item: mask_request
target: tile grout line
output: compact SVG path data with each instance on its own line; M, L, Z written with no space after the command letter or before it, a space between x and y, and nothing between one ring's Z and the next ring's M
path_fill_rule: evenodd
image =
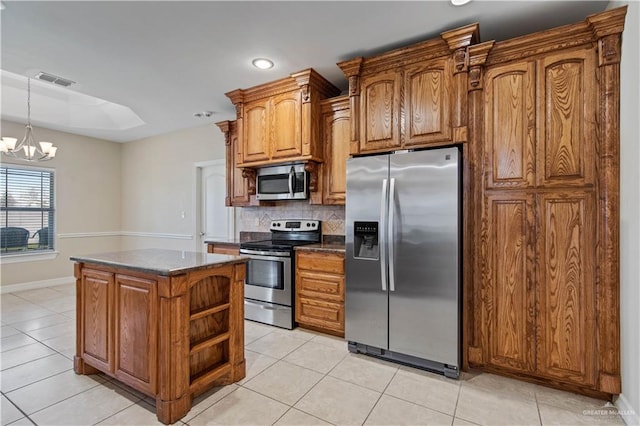
M463 383L461 381L459 384L455 407L454 406L454 411L452 417L452 426L455 421L458 407L459 402L462 391L462 387Z
M394 374L380 394L378 398L370 410L362 423L362 425L364 425L379 402L382 397L385 393L388 387L393 380L396 376L399 370L399 367L394 373Z
M537 392L535 388L534 389L534 399L536 403L536 408L538 415L539 425L542 426L542 419L540 411L540 408L537 396Z
M36 423L16 404L3 392L5 391L0 391L0 394L12 404L18 411L24 415L23 419L24 418L25 418L31 422L32 424L36 425ZM14 423L22 419L21 417L21 419L17 419L9 424Z

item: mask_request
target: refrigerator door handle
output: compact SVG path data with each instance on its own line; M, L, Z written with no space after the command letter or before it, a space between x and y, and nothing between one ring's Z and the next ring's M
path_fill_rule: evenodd
M387 202L387 189L388 191L387 179L383 179L382 184L381 193L380 216L380 222L381 228L379 232L381 241L380 242L380 259L381 275L382 291L387 291L387 275L386 252L386 244L387 246L386 237L384 231L384 221L386 212Z
M389 285L390 291L395 291L395 269L394 246L394 231L395 209L395 178L390 178L390 186L388 222L387 228L388 236L387 240L388 244L389 272Z

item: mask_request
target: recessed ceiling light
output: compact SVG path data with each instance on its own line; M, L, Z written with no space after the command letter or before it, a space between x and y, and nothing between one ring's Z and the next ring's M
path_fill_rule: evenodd
M252 59L252 64L257 68L265 70L271 68L275 65L274 64L271 60L264 58L257 58L253 60Z
M472 0L451 0L452 5L457 6L461 6L465 5L471 1Z

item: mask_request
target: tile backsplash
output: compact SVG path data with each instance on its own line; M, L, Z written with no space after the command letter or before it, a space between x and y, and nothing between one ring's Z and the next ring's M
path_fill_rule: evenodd
M236 209L237 215L237 232L269 232L269 228L271 220L288 219L299 219L318 220L322 221L322 235L344 235L345 207L341 206L311 205L305 202L295 202L295 201L272 207L244 207Z

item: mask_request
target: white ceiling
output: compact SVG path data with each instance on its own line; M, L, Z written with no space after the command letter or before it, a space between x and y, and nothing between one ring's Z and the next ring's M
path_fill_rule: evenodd
M284 77L293 72L312 67L344 91L348 85L336 63L357 56L367 56L436 36L441 32L478 21L482 40L500 40L582 20L588 15L606 9L607 1L474 1L463 7L452 6L449 1L304 1L292 2L258 1L106 1L2 1L6 7L1 13L1 68L15 74L31 76L43 71L79 82L68 89L128 107L147 124L124 129L101 129L79 124L73 108L67 108L67 118L61 118L60 105L52 107L39 95L39 85L33 85L32 120L34 125L122 142L234 118L234 108L224 93L237 88L245 88ZM23 98L2 95L2 118L26 123L26 93ZM277 64L272 70L258 71L249 64L254 57L268 57ZM194 118L193 113L208 110L216 112L209 119ZM3 78L3 93L10 93Z

